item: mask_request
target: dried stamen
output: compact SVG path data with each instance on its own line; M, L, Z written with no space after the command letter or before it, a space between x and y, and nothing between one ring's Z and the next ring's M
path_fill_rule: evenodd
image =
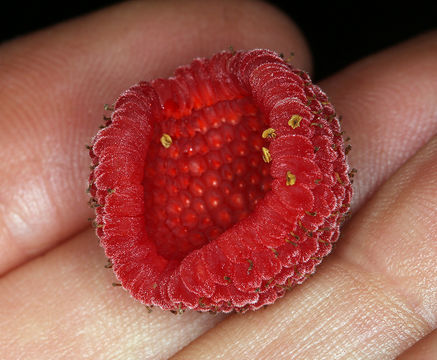
M268 149L264 147L262 147L262 155L264 162L269 163L271 160L271 155Z
M269 129L264 130L262 134L262 138L276 138L276 133L275 129L271 128L267 128Z
M165 133L164 133L160 139L161 143L165 148L169 148L173 142L171 136Z
M302 119L302 116L295 114L293 115L292 115L288 122L288 125L295 129L300 126L300 123Z
M296 182L296 176L289 171L287 171L286 178L286 184L287 186L291 186L295 184Z

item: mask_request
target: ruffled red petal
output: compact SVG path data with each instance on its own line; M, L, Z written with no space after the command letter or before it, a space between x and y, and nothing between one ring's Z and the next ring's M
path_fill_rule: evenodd
M338 237L340 225L349 206L352 192L339 122L332 105L323 91L311 81L306 73L291 66L272 51L258 49L250 51L221 52L208 59L195 59L190 65L178 68L172 78L140 83L125 91L116 102L111 118L94 139L90 152L93 168L90 178L91 203L96 209L97 234L119 280L132 296L147 305L177 311L187 309L224 312L254 310L272 303L290 288L304 281L327 254Z

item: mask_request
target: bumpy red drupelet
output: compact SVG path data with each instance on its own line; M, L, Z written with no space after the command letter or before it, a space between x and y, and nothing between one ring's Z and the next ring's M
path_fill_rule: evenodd
M196 59L190 65L178 68L172 78L140 83L125 91L116 102L111 117L93 140L90 152L93 168L90 178L91 205L96 209L96 230L117 277L132 296L147 305L180 312L186 309L221 312L254 310L273 302L289 288L303 281L330 251L339 234L339 227L349 207L352 192L341 129L334 109L324 92L310 80L306 73L291 66L275 53L267 50L257 49L251 51L221 52L208 59Z

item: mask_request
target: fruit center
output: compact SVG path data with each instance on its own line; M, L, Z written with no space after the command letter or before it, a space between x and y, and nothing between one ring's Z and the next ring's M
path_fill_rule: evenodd
M269 166L262 158L262 148L266 143L261 134L267 126L261 113L247 97L235 100L222 101L210 106L195 110L190 115L177 119L170 117L155 126L146 161L144 178L146 226L149 238L156 244L159 255L171 260L182 260L187 254L209 242L251 213L257 203L270 188L271 181Z

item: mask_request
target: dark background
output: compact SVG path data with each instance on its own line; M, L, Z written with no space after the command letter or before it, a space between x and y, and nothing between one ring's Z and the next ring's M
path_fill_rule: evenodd
M308 41L314 56L315 66L315 80L322 78L365 56L429 30L437 28L437 13L431 4L436 1L417 1L393 2L393 7L386 6L391 2L381 1L375 5L367 1L330 2L326 1L277 1L271 0L270 3L274 4L290 15L303 31ZM37 1L22 2L18 1L0 6L0 41L4 41L12 38L91 11L118 2L114 0L78 1L54 1L41 0Z

